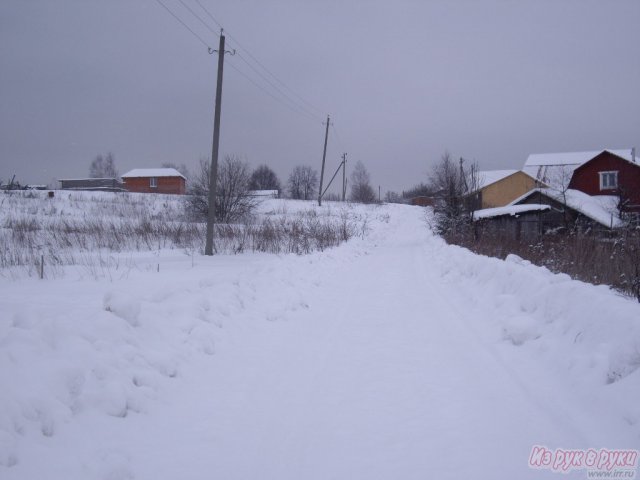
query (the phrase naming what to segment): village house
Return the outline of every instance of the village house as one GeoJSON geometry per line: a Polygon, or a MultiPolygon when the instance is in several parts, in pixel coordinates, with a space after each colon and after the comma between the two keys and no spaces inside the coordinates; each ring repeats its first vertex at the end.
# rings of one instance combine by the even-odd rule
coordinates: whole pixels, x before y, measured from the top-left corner
{"type": "Polygon", "coordinates": [[[437,198],[434,196],[414,196],[409,201],[410,205],[427,207],[431,206],[431,207],[435,206],[437,198]]]}
{"type": "Polygon", "coordinates": [[[583,232],[607,233],[626,224],[619,218],[617,210],[617,196],[591,196],[578,190],[571,189],[561,192],[548,188],[536,188],[515,200],[509,206],[478,210],[473,213],[474,229],[476,237],[488,234],[497,234],[517,240],[523,239],[531,240],[545,233],[576,229],[583,232]]]}
{"type": "Polygon", "coordinates": [[[250,190],[247,194],[251,197],[263,199],[274,198],[279,198],[279,191],[277,190],[250,190]]]}
{"type": "Polygon", "coordinates": [[[531,191],[516,200],[511,204],[514,206],[530,204],[541,204],[550,206],[549,212],[542,225],[542,232],[552,229],[569,225],[584,230],[590,229],[603,230],[610,230],[621,227],[625,224],[619,217],[617,209],[617,196],[592,196],[578,190],[571,189],[561,192],[546,188],[539,188],[531,191]]]}
{"type": "Polygon", "coordinates": [[[549,205],[537,204],[527,204],[525,205],[518,205],[483,209],[473,212],[473,220],[474,234],[475,238],[480,238],[485,235],[500,236],[517,240],[526,239],[534,239],[542,233],[542,215],[548,213],[551,208],[549,205]]]}
{"type": "Polygon", "coordinates": [[[174,168],[155,168],[153,169],[134,169],[121,176],[125,187],[129,192],[173,194],[186,194],[186,178],[174,168]]]}
{"type": "Polygon", "coordinates": [[[640,166],[636,161],[634,151],[629,159],[612,153],[608,151],[603,151],[574,170],[573,175],[569,184],[569,188],[578,190],[593,196],[617,196],[619,200],[619,208],[624,211],[640,213],[640,166]]]}
{"type": "Polygon", "coordinates": [[[635,154],[635,149],[619,150],[608,150],[546,154],[536,154],[530,155],[524,165],[523,170],[540,181],[548,185],[551,189],[562,192],[568,189],[576,190],[592,196],[615,196],[619,201],[620,207],[622,211],[640,213],[640,166],[635,154]]]}
{"type": "Polygon", "coordinates": [[[492,170],[488,171],[478,171],[477,178],[472,179],[476,185],[469,185],[473,190],[469,197],[472,208],[479,209],[493,208],[505,206],[532,189],[541,186],[541,182],[537,181],[534,177],[520,170],[492,170]]]}
{"type": "Polygon", "coordinates": [[[60,183],[60,190],[91,191],[121,192],[125,190],[123,183],[115,178],[79,178],[77,179],[62,179],[58,180],[60,183]]]}

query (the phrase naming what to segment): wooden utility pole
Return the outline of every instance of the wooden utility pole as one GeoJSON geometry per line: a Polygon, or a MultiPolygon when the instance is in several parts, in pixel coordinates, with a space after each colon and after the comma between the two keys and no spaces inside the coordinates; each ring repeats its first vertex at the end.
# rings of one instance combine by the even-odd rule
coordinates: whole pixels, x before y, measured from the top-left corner
{"type": "Polygon", "coordinates": [[[342,192],[342,201],[344,202],[346,198],[346,159],[347,153],[343,153],[343,157],[342,155],[343,160],[342,165],[343,171],[342,192]]]}
{"type": "Polygon", "coordinates": [[[327,116],[326,127],[324,145],[322,163],[320,182],[318,200],[318,205],[321,206],[322,196],[323,181],[325,165],[326,153],[329,127],[330,123],[330,119],[329,115],[327,116]]]}
{"type": "MultiPolygon", "coordinates": [[[[218,59],[217,82],[215,103],[214,116],[214,123],[212,152],[210,166],[207,224],[206,233],[205,255],[213,256],[213,228],[215,220],[215,205],[216,199],[218,160],[220,132],[221,104],[224,60],[225,50],[225,37],[221,29],[218,53],[218,59]]],[[[209,53],[214,53],[216,50],[210,50],[209,53]]]]}

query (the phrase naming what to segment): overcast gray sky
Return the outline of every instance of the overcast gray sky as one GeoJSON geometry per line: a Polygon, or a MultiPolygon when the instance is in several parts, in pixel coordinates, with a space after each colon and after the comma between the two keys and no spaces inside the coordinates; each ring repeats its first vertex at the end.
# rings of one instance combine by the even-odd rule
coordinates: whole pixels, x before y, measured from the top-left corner
{"type": "MultiPolygon", "coordinates": [[[[222,112],[221,154],[239,154],[254,166],[266,162],[284,181],[294,165],[305,164],[320,168],[324,131],[321,119],[330,113],[336,129],[330,129],[327,169],[332,175],[344,150],[352,164],[361,159],[383,191],[405,189],[426,179],[429,169],[444,151],[478,161],[482,169],[520,168],[529,153],[640,147],[640,0],[435,0],[409,1],[199,0],[228,31],[227,47],[237,49],[242,56],[226,57],[222,112]],[[270,81],[314,115],[299,113],[272,98],[281,94],[247,65],[252,55],[306,102],[301,100],[275,80],[270,81]],[[236,70],[233,65],[272,95],[265,93],[236,70]]],[[[98,153],[114,152],[119,172],[171,162],[194,167],[201,156],[210,156],[217,57],[154,0],[1,0],[0,11],[0,181],[15,175],[23,183],[46,183],[57,178],[87,177],[89,164],[98,153]]],[[[161,0],[211,47],[219,40],[177,0],[161,0]]],[[[182,0],[214,29],[218,28],[194,0],[182,0]]]]}

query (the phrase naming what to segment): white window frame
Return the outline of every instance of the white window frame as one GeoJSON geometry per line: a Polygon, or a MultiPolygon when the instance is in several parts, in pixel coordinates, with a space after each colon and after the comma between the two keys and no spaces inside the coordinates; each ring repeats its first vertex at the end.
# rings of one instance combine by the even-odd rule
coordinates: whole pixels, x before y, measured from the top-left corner
{"type": "Polygon", "coordinates": [[[600,190],[614,190],[618,188],[618,171],[603,171],[599,173],[599,178],[600,190]],[[613,179],[613,181],[610,180],[613,179]]]}
{"type": "Polygon", "coordinates": [[[158,177],[150,177],[150,188],[157,188],[158,184],[158,177]]]}

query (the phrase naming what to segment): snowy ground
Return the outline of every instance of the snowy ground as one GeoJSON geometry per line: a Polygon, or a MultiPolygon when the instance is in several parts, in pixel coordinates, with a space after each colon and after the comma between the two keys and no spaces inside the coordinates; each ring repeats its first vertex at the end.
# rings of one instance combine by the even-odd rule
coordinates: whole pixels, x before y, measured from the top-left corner
{"type": "MultiPolygon", "coordinates": [[[[304,256],[256,254],[192,258],[180,252],[164,252],[162,259],[138,257],[147,267],[132,268],[124,278],[79,279],[72,268],[57,280],[0,280],[0,479],[361,479],[562,478],[560,474],[527,468],[530,447],[640,449],[640,305],[605,288],[577,282],[514,258],[505,261],[477,256],[445,243],[428,230],[423,208],[393,206],[361,207],[369,233],[333,249],[304,256]]],[[[587,478],[584,470],[564,477],[587,478]]]]}

